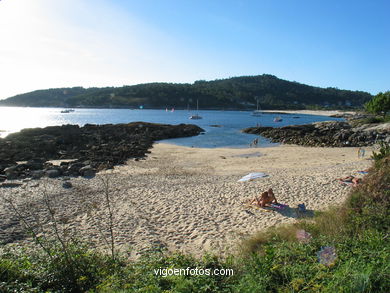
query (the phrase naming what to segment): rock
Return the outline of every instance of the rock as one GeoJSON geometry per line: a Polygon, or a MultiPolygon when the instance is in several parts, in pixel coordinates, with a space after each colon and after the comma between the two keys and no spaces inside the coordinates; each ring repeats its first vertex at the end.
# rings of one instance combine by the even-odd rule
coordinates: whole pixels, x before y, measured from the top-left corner
{"type": "Polygon", "coordinates": [[[35,170],[30,172],[30,176],[34,179],[38,179],[44,176],[45,175],[45,171],[41,170],[35,170]]]}
{"type": "Polygon", "coordinates": [[[26,168],[30,170],[39,170],[43,169],[43,166],[46,160],[35,158],[32,159],[28,160],[26,164],[26,168]]]}
{"type": "Polygon", "coordinates": [[[64,166],[68,167],[70,163],[68,162],[64,162],[64,161],[60,163],[60,166],[64,166]]]}
{"type": "Polygon", "coordinates": [[[6,183],[4,182],[0,184],[0,187],[7,188],[13,188],[18,187],[22,185],[22,183],[16,182],[8,182],[6,183]]]}
{"type": "Polygon", "coordinates": [[[12,165],[14,166],[6,167],[8,168],[4,169],[4,172],[7,176],[7,174],[17,172],[17,165],[12,165]]]}
{"type": "Polygon", "coordinates": [[[73,186],[71,182],[69,181],[65,181],[64,183],[63,181],[62,187],[66,189],[72,188],[73,186]]]}
{"type": "Polygon", "coordinates": [[[96,173],[96,169],[92,168],[89,164],[88,166],[85,166],[80,169],[79,172],[82,176],[87,177],[94,177],[96,173]]]}
{"type": "Polygon", "coordinates": [[[79,170],[84,167],[84,164],[80,163],[81,162],[78,162],[70,164],[67,170],[69,175],[75,176],[79,176],[80,175],[79,170]]]}
{"type": "Polygon", "coordinates": [[[53,167],[54,167],[53,163],[49,162],[45,162],[43,165],[44,170],[45,169],[49,169],[53,167]]]}
{"type": "Polygon", "coordinates": [[[9,167],[4,170],[4,172],[7,178],[8,179],[10,180],[17,179],[19,176],[18,166],[16,165],[9,167]]]}
{"type": "Polygon", "coordinates": [[[50,170],[46,170],[45,175],[50,178],[55,178],[60,176],[61,175],[61,171],[58,169],[48,169],[50,170]]]}
{"type": "MultiPolygon", "coordinates": [[[[311,124],[287,126],[279,128],[263,127],[255,127],[244,129],[242,132],[254,134],[258,134],[271,139],[272,142],[277,142],[309,146],[324,146],[341,147],[348,146],[357,147],[366,146],[374,144],[377,139],[384,139],[389,136],[389,132],[380,134],[375,136],[371,127],[370,131],[366,131],[367,126],[359,126],[359,128],[352,128],[350,124],[346,122],[334,121],[328,121],[326,122],[319,122],[311,124]]],[[[380,127],[376,127],[376,132],[380,129],[387,129],[387,125],[380,127]]]]}
{"type": "MultiPolygon", "coordinates": [[[[112,168],[116,165],[123,164],[130,158],[143,158],[156,140],[197,135],[205,131],[197,126],[184,124],[172,125],[139,122],[124,124],[94,125],[88,124],[82,127],[75,125],[52,126],[44,128],[24,129],[18,133],[9,134],[5,139],[0,138],[0,173],[3,174],[5,169],[15,165],[15,161],[28,161],[19,169],[8,173],[13,177],[29,175],[33,171],[45,169],[54,169],[54,166],[46,161],[61,159],[67,159],[76,160],[71,163],[62,163],[60,172],[64,174],[78,176],[81,168],[88,165],[97,170],[112,168]]],[[[94,170],[89,170],[91,176],[94,170]]]]}
{"type": "Polygon", "coordinates": [[[17,165],[17,162],[12,160],[6,159],[0,159],[0,173],[4,171],[7,168],[12,166],[17,165]]]}

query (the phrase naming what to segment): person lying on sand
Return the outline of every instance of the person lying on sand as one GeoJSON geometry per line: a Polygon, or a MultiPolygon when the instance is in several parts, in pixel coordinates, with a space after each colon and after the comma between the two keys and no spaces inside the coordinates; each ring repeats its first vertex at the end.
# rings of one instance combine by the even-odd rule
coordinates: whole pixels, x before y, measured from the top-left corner
{"type": "Polygon", "coordinates": [[[277,201],[272,189],[271,187],[269,190],[262,193],[258,198],[256,197],[252,200],[251,204],[256,205],[260,207],[265,207],[266,205],[271,206],[272,203],[277,204],[277,201]]]}
{"type": "Polygon", "coordinates": [[[354,187],[355,186],[359,184],[360,183],[361,183],[362,178],[361,180],[361,178],[359,178],[352,176],[348,176],[346,177],[337,179],[340,181],[344,183],[352,183],[354,187]]]}

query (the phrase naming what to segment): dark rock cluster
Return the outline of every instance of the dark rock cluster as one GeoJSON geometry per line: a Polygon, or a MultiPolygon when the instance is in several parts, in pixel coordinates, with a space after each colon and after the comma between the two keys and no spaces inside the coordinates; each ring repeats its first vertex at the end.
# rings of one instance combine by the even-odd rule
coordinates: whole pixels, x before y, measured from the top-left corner
{"type": "Polygon", "coordinates": [[[0,182],[9,179],[38,178],[45,176],[53,178],[60,176],[93,176],[98,170],[111,168],[116,165],[125,163],[129,158],[142,159],[151,147],[154,141],[163,139],[192,136],[200,134],[204,130],[194,125],[183,124],[177,125],[156,124],[141,122],[135,122],[127,124],[86,125],[82,127],[75,125],[52,126],[44,128],[24,129],[17,133],[12,134],[0,140],[0,182]],[[65,160],[59,165],[54,165],[48,160],[65,160]]]}
{"type": "Polygon", "coordinates": [[[278,142],[282,143],[309,146],[345,147],[346,146],[359,147],[371,145],[380,140],[389,140],[390,132],[388,128],[376,128],[371,125],[367,126],[362,126],[354,128],[347,122],[342,122],[330,121],[328,122],[319,122],[311,124],[286,126],[281,128],[265,127],[253,127],[242,130],[246,133],[262,135],[264,137],[271,139],[272,142],[278,142]]]}

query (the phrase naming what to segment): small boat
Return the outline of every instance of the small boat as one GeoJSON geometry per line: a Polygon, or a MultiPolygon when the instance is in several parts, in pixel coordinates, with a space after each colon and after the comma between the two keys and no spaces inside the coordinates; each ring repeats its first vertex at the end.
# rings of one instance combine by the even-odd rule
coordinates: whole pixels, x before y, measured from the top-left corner
{"type": "MultiPolygon", "coordinates": [[[[202,117],[197,113],[197,114],[191,115],[189,118],[189,119],[196,120],[202,119],[202,117]]],[[[197,111],[198,113],[198,99],[197,101],[197,111]]]]}
{"type": "Polygon", "coordinates": [[[60,112],[62,113],[70,113],[76,111],[73,109],[65,109],[60,112]]]}
{"type": "Polygon", "coordinates": [[[261,116],[262,114],[262,112],[259,108],[259,102],[257,99],[257,109],[253,111],[251,115],[254,116],[261,116]]]}
{"type": "Polygon", "coordinates": [[[280,122],[284,120],[279,116],[278,116],[276,117],[275,117],[273,121],[276,122],[280,122]]]}
{"type": "Polygon", "coordinates": [[[202,117],[197,114],[194,115],[192,115],[188,118],[191,119],[195,120],[202,119],[202,117]]]}

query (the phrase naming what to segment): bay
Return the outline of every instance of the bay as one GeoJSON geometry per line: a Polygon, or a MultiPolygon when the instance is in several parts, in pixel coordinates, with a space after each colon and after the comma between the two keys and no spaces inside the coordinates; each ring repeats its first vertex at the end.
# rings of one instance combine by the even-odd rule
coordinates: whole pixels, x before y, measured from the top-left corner
{"type": "MultiPolygon", "coordinates": [[[[289,125],[298,125],[321,121],[338,120],[342,119],[323,116],[299,114],[284,114],[264,113],[260,116],[252,116],[250,111],[229,111],[205,110],[197,112],[204,119],[194,120],[189,119],[189,116],[196,113],[185,110],[160,110],[138,109],[134,110],[128,109],[81,109],[77,108],[74,112],[64,113],[60,112],[65,109],[57,108],[2,107],[0,107],[0,136],[4,137],[10,133],[19,131],[25,128],[56,126],[67,124],[76,124],[82,126],[86,124],[111,124],[135,122],[139,121],[156,123],[173,124],[196,124],[205,130],[204,134],[193,137],[172,139],[161,141],[163,142],[186,146],[206,148],[224,147],[235,148],[241,148],[248,147],[251,141],[259,136],[241,133],[242,129],[258,125],[265,126],[279,127],[289,125]],[[282,122],[273,122],[276,115],[282,118],[282,122]]],[[[258,147],[264,147],[278,145],[270,143],[266,138],[260,138],[258,147]]]]}

